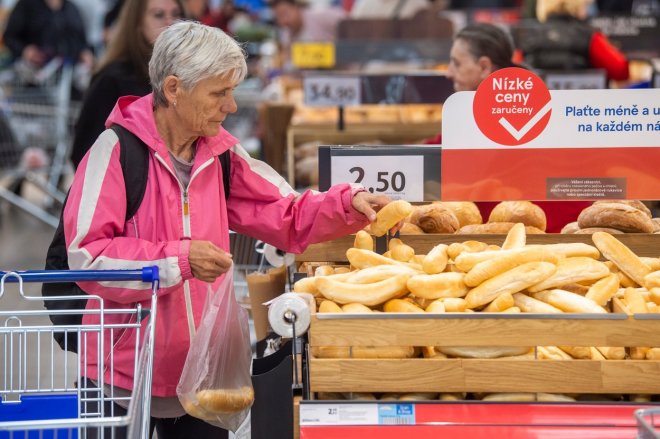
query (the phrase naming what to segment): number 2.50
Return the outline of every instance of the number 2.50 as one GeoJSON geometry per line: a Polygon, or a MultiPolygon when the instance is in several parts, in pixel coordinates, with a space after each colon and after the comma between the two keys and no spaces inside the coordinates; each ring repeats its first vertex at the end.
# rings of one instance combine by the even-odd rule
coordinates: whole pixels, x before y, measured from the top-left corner
{"type": "MultiPolygon", "coordinates": [[[[388,178],[390,172],[377,172],[377,183],[380,185],[374,188],[369,188],[372,193],[374,191],[379,192],[387,192],[391,186],[393,191],[400,192],[404,190],[406,182],[405,176],[402,172],[396,171],[388,178]]],[[[361,183],[366,173],[362,167],[354,167],[349,170],[350,173],[357,173],[355,183],[361,183]]]]}

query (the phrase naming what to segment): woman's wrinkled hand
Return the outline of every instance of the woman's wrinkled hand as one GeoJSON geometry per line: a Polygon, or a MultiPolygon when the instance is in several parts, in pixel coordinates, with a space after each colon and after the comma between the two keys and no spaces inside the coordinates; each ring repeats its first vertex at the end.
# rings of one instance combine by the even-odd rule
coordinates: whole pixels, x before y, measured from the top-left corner
{"type": "MultiPolygon", "coordinates": [[[[369,220],[371,222],[375,221],[377,211],[392,201],[388,196],[382,195],[375,195],[366,191],[362,191],[355,194],[352,199],[352,207],[359,212],[365,215],[369,220]]],[[[403,220],[390,229],[390,233],[395,234],[403,225],[403,220]]]]}
{"type": "Polygon", "coordinates": [[[214,282],[220,276],[229,270],[232,265],[232,255],[221,249],[209,241],[192,240],[189,255],[189,262],[193,276],[196,278],[206,282],[214,282]]]}

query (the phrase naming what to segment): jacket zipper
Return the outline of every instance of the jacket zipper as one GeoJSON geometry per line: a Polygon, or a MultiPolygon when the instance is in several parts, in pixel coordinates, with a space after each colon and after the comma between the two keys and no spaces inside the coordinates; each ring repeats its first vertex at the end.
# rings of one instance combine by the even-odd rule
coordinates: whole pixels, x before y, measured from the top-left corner
{"type": "MultiPolygon", "coordinates": [[[[184,188],[177,176],[170,168],[160,155],[156,153],[156,157],[174,177],[180,188],[182,196],[182,221],[185,238],[191,238],[191,234],[190,217],[189,212],[190,208],[189,203],[188,188],[194,177],[199,174],[200,171],[210,165],[214,159],[209,160],[199,167],[193,175],[192,173],[188,187],[184,188]]],[[[192,306],[192,302],[189,281],[185,280],[183,283],[184,291],[184,298],[186,306],[189,334],[191,343],[196,331],[192,306]]]]}

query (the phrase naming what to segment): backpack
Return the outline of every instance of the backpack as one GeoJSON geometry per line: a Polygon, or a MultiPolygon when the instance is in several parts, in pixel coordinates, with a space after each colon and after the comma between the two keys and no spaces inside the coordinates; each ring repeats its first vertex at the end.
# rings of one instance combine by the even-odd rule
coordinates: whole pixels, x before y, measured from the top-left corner
{"type": "MultiPolygon", "coordinates": [[[[149,151],[147,146],[136,136],[125,128],[118,125],[112,125],[111,128],[118,136],[120,148],[120,163],[124,177],[127,201],[126,222],[134,216],[141,204],[145,193],[148,173],[143,171],[148,168],[149,151]]],[[[63,227],[63,206],[59,223],[47,252],[45,270],[69,270],[68,259],[63,227]]],[[[43,283],[41,292],[43,297],[62,296],[78,296],[87,294],[74,282],[62,282],[58,283],[43,283]]],[[[78,299],[68,300],[45,300],[45,307],[49,310],[85,310],[86,301],[78,299]]],[[[77,331],[56,331],[52,333],[54,338],[63,350],[77,352],[77,331]]],[[[82,324],[82,313],[50,314],[49,318],[53,324],[69,326],[82,324]]],[[[230,161],[229,150],[218,156],[223,172],[223,184],[225,192],[225,199],[228,199],[230,190],[230,161]]],[[[68,195],[63,204],[66,205],[68,195]]]]}

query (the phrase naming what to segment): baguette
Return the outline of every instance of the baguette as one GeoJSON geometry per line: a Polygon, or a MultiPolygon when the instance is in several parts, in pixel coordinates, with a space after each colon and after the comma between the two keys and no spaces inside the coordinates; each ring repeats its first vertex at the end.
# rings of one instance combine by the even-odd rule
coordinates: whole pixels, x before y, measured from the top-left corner
{"type": "Polygon", "coordinates": [[[615,263],[619,269],[640,285],[644,285],[644,277],[652,271],[646,264],[641,261],[639,257],[626,246],[610,234],[603,232],[598,232],[592,235],[592,239],[598,248],[603,254],[608,259],[615,263]]]}
{"type": "Polygon", "coordinates": [[[396,247],[404,244],[402,240],[398,238],[391,238],[388,243],[388,250],[390,251],[394,249],[396,247]]]}
{"type": "Polygon", "coordinates": [[[342,307],[341,307],[334,302],[329,300],[323,300],[319,306],[318,311],[320,313],[339,313],[343,312],[343,311],[342,307]]]}
{"type": "Polygon", "coordinates": [[[556,254],[561,257],[567,258],[570,257],[589,257],[595,259],[600,259],[600,253],[598,249],[591,245],[583,243],[560,243],[558,244],[552,244],[542,245],[542,247],[556,254]]]}
{"type": "MultiPolygon", "coordinates": [[[[507,234],[516,223],[514,222],[493,222],[485,224],[467,225],[460,228],[455,234],[507,234]]],[[[526,226],[525,230],[527,234],[544,234],[544,231],[534,226],[526,226]]]]}
{"type": "Polygon", "coordinates": [[[573,360],[573,358],[562,350],[555,346],[539,346],[537,348],[538,358],[542,360],[573,360]]]}
{"type": "Polygon", "coordinates": [[[603,263],[587,257],[573,257],[560,260],[557,265],[556,272],[551,276],[532,286],[528,290],[532,293],[559,287],[567,283],[577,283],[585,281],[600,279],[610,274],[608,267],[603,263]]]}
{"type": "Polygon", "coordinates": [[[558,289],[553,289],[534,293],[532,297],[545,302],[565,312],[574,313],[608,313],[605,309],[594,302],[594,301],[583,296],[558,289]]]}
{"type": "Polygon", "coordinates": [[[541,247],[529,247],[513,252],[508,253],[501,250],[502,256],[484,261],[476,264],[473,268],[469,270],[465,277],[465,281],[466,285],[474,287],[491,278],[527,262],[540,261],[549,262],[554,264],[558,263],[559,259],[556,255],[541,247]]]}
{"type": "Polygon", "coordinates": [[[432,301],[425,309],[425,312],[430,313],[445,313],[446,309],[445,305],[443,301],[439,299],[432,301]]]}
{"type": "Polygon", "coordinates": [[[522,312],[529,313],[551,313],[549,314],[563,313],[560,309],[522,293],[517,293],[513,295],[514,302],[516,307],[520,308],[522,312]]]}
{"type": "Polygon", "coordinates": [[[379,265],[352,272],[345,280],[346,283],[357,284],[366,284],[379,282],[400,274],[419,274],[419,271],[418,271],[406,266],[394,265],[379,265]]]}
{"type": "Polygon", "coordinates": [[[482,283],[468,292],[466,299],[468,308],[474,308],[489,303],[498,296],[505,293],[517,293],[531,286],[539,283],[553,275],[556,270],[556,265],[546,262],[528,262],[492,278],[482,283]]]}
{"type": "Polygon", "coordinates": [[[392,259],[368,250],[353,248],[349,248],[346,252],[347,259],[354,268],[362,269],[379,265],[401,265],[414,268],[420,271],[423,269],[417,264],[413,264],[397,261],[392,259]]]}
{"type": "Polygon", "coordinates": [[[407,288],[414,296],[429,299],[436,299],[444,297],[463,297],[467,294],[468,289],[463,280],[465,275],[462,273],[455,273],[448,272],[436,274],[424,274],[412,276],[408,279],[407,288]]]}
{"type": "Polygon", "coordinates": [[[488,244],[480,241],[475,241],[472,240],[461,243],[453,243],[448,246],[447,253],[450,260],[455,260],[457,256],[463,252],[478,252],[486,250],[488,248],[488,244]]]}
{"type": "Polygon", "coordinates": [[[407,217],[411,213],[413,209],[411,204],[404,200],[396,200],[385,205],[376,215],[376,220],[371,225],[371,232],[378,237],[385,235],[389,230],[407,217]]]}
{"type": "Polygon", "coordinates": [[[309,293],[316,297],[320,296],[320,293],[315,284],[317,279],[314,277],[307,277],[301,279],[294,283],[293,287],[293,291],[297,293],[309,293]]]}
{"type": "Polygon", "coordinates": [[[460,347],[448,347],[440,346],[435,349],[446,355],[462,358],[496,358],[510,356],[516,356],[525,354],[530,351],[530,347],[517,347],[495,346],[460,347]]]}
{"type": "Polygon", "coordinates": [[[254,400],[254,389],[250,386],[244,386],[237,389],[212,389],[197,391],[196,396],[200,407],[208,412],[215,413],[230,413],[242,411],[250,407],[254,400]]]}
{"type": "Polygon", "coordinates": [[[520,248],[524,247],[526,243],[526,238],[525,225],[522,223],[517,223],[508,232],[502,247],[503,250],[509,249],[520,248]]]}
{"type": "Polygon", "coordinates": [[[383,312],[392,312],[415,313],[422,313],[425,311],[418,306],[406,300],[396,299],[392,299],[383,304],[383,312]]]}
{"type": "Polygon", "coordinates": [[[333,267],[329,265],[323,265],[316,268],[314,274],[315,278],[317,276],[326,276],[335,274],[335,271],[333,267]]]}
{"type": "Polygon", "coordinates": [[[501,402],[531,402],[536,401],[536,394],[532,393],[524,393],[496,393],[490,394],[482,398],[482,401],[501,402]]]}
{"type": "Polygon", "coordinates": [[[512,307],[506,309],[500,312],[505,313],[520,313],[522,312],[520,308],[516,306],[512,306],[512,307]]]}
{"type": "Polygon", "coordinates": [[[374,241],[371,235],[365,231],[363,230],[357,232],[354,241],[353,247],[373,251],[374,249],[374,241]]]}
{"type": "Polygon", "coordinates": [[[406,291],[406,284],[410,276],[406,274],[400,274],[376,283],[368,284],[351,284],[344,282],[336,281],[328,277],[323,277],[317,278],[316,286],[323,296],[339,304],[358,303],[369,306],[373,306],[378,305],[396,297],[401,297],[406,291]]]}
{"type": "MultiPolygon", "coordinates": [[[[464,312],[466,308],[466,301],[461,298],[441,298],[431,303],[437,302],[441,302],[444,306],[445,312],[464,312]]],[[[427,311],[428,313],[428,308],[427,311]]]]}
{"type": "Polygon", "coordinates": [[[468,396],[464,393],[441,393],[438,399],[441,401],[456,401],[463,400],[468,396]]]}
{"type": "Polygon", "coordinates": [[[585,297],[592,300],[600,306],[605,306],[616,293],[619,288],[619,277],[615,274],[610,274],[593,284],[588,290],[585,297]]]}
{"type": "Polygon", "coordinates": [[[651,348],[646,351],[645,358],[648,360],[660,360],[660,348],[651,348]]]}
{"type": "Polygon", "coordinates": [[[366,306],[358,303],[350,303],[342,306],[341,308],[344,313],[372,313],[372,310],[366,306]]]}
{"type": "Polygon", "coordinates": [[[649,347],[630,347],[630,358],[633,360],[642,360],[646,359],[647,353],[652,349],[649,347]]]}
{"type": "Polygon", "coordinates": [[[626,304],[628,308],[633,314],[640,313],[648,313],[648,308],[647,308],[645,299],[640,292],[633,288],[626,288],[624,292],[624,299],[626,304]]]}
{"type": "Polygon", "coordinates": [[[660,258],[656,257],[640,257],[640,260],[648,266],[651,270],[652,271],[656,271],[660,270],[660,258]]]}
{"type": "Polygon", "coordinates": [[[514,301],[510,292],[501,294],[495,299],[485,308],[484,307],[483,312],[500,312],[509,309],[515,306],[514,301]]]}
{"type": "Polygon", "coordinates": [[[407,262],[411,260],[415,256],[415,252],[413,248],[405,244],[402,244],[395,247],[390,250],[391,253],[391,257],[395,260],[403,262],[407,262]]]}
{"type": "Polygon", "coordinates": [[[594,347],[592,347],[590,348],[591,352],[591,358],[592,360],[601,361],[605,361],[606,359],[604,355],[596,348],[594,347]]]}
{"type": "Polygon", "coordinates": [[[559,346],[557,347],[575,359],[591,359],[592,357],[591,351],[590,347],[585,347],[563,346],[559,346]]]}
{"type": "Polygon", "coordinates": [[[448,246],[445,244],[439,244],[434,247],[424,258],[422,262],[422,268],[425,273],[430,274],[436,274],[440,273],[444,271],[447,265],[448,259],[448,246]]]}
{"type": "Polygon", "coordinates": [[[642,285],[649,290],[653,289],[654,288],[660,288],[660,271],[654,271],[645,276],[643,280],[644,283],[642,285]]]}
{"type": "Polygon", "coordinates": [[[606,359],[611,360],[624,360],[626,356],[625,347],[595,347],[606,359]]]}

